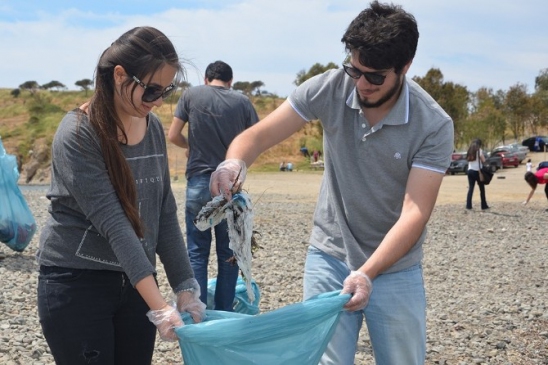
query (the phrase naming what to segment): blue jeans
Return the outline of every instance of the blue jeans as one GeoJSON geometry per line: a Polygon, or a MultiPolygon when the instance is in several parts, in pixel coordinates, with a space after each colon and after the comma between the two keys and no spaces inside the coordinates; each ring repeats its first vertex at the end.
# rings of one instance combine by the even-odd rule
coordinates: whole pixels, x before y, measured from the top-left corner
{"type": "MultiPolygon", "coordinates": [[[[342,313],[334,334],[320,362],[321,365],[353,365],[359,333],[364,317],[369,334],[375,359],[376,365],[424,365],[426,353],[426,301],[421,264],[416,265],[398,272],[379,275],[373,282],[373,290],[366,308],[360,311],[342,313]]],[[[346,264],[310,245],[306,260],[304,278],[304,300],[320,293],[341,290],[343,281],[351,273],[346,264]]]]}
{"type": "Polygon", "coordinates": [[[207,304],[208,265],[212,239],[212,229],[215,233],[218,273],[216,283],[214,302],[215,310],[233,311],[233,305],[239,269],[238,265],[226,261],[234,255],[229,246],[228,226],[225,219],[214,227],[205,231],[200,231],[193,222],[199,212],[212,198],[209,189],[210,174],[204,174],[189,178],[187,182],[185,218],[187,235],[187,246],[191,265],[196,279],[200,286],[201,294],[200,298],[203,303],[207,304]]]}
{"type": "Polygon", "coordinates": [[[136,364],[151,365],[157,328],[148,320],[146,314],[149,308],[137,291],[133,287],[124,273],[104,270],[87,270],[45,266],[41,266],[38,281],[38,312],[43,333],[57,365],[99,364],[112,365],[136,364]]]}
{"type": "Polygon", "coordinates": [[[487,209],[489,208],[486,201],[485,189],[485,185],[480,181],[479,176],[479,171],[471,169],[468,169],[467,174],[469,185],[468,193],[467,194],[466,209],[472,209],[472,199],[475,186],[476,182],[477,182],[480,191],[481,209],[487,209]]]}

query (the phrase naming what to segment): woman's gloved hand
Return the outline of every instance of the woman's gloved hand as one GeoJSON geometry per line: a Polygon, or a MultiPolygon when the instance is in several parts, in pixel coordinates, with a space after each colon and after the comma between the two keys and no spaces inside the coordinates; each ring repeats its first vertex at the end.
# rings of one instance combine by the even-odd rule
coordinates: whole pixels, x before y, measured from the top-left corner
{"type": "Polygon", "coordinates": [[[190,279],[190,287],[186,289],[180,291],[176,293],[176,297],[177,309],[181,312],[188,312],[191,316],[195,323],[201,322],[205,317],[206,304],[203,303],[200,299],[200,293],[201,295],[200,287],[198,283],[195,279],[190,279]]]}
{"type": "Polygon", "coordinates": [[[359,271],[351,271],[350,275],[344,280],[343,284],[343,288],[340,294],[352,294],[351,299],[345,304],[344,308],[349,311],[355,311],[360,310],[366,307],[369,300],[370,295],[372,291],[372,282],[369,277],[365,274],[359,271]]]}
{"type": "Polygon", "coordinates": [[[155,324],[159,332],[160,336],[163,340],[170,341],[177,341],[178,337],[174,331],[174,328],[183,326],[184,324],[176,308],[167,304],[163,308],[156,310],[151,310],[147,312],[147,316],[152,323],[155,324]]]}
{"type": "Polygon", "coordinates": [[[238,192],[241,188],[246,178],[247,168],[245,163],[243,160],[235,159],[227,159],[218,165],[217,169],[212,174],[210,180],[210,191],[213,197],[222,194],[228,202],[232,199],[232,194],[238,192]]]}

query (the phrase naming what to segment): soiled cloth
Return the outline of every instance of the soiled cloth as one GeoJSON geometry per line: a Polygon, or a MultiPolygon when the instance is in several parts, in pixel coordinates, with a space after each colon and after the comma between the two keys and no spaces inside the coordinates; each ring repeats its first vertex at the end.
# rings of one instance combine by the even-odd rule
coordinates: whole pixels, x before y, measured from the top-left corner
{"type": "Polygon", "coordinates": [[[247,294],[252,303],[255,298],[254,291],[252,286],[251,265],[252,258],[251,243],[253,232],[253,213],[251,200],[246,193],[242,192],[233,195],[232,200],[228,201],[221,195],[214,198],[203,207],[193,222],[199,230],[203,231],[216,225],[226,218],[228,226],[230,243],[229,246],[233,251],[238,265],[242,273],[243,278],[246,284],[247,294]]]}

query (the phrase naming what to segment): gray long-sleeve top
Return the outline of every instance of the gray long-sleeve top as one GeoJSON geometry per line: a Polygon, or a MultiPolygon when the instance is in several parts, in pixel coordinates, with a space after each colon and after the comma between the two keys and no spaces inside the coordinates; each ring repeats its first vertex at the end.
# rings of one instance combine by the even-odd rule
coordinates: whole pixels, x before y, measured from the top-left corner
{"type": "Polygon", "coordinates": [[[145,227],[144,239],[138,238],[121,205],[109,178],[98,138],[86,115],[76,109],[68,113],[60,123],[52,145],[52,175],[50,188],[46,195],[50,202],[49,210],[50,216],[41,233],[37,259],[40,265],[85,269],[124,271],[133,285],[145,277],[155,273],[157,253],[164,266],[169,283],[175,292],[184,289],[193,275],[177,216],[177,206],[171,189],[164,130],[158,118],[152,112],[148,116],[147,132],[143,140],[134,146],[122,145],[122,150],[131,168],[137,189],[139,211],[145,227]]]}

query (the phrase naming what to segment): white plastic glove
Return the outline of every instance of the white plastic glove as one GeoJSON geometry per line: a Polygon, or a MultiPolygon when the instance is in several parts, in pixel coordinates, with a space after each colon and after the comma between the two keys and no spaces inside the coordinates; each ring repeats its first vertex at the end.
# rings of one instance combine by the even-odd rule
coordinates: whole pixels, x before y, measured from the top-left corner
{"type": "Polygon", "coordinates": [[[341,294],[352,294],[351,299],[345,304],[344,308],[349,311],[355,311],[363,309],[367,306],[372,289],[372,283],[369,277],[365,274],[359,271],[351,271],[350,275],[344,280],[341,294]]]}
{"type": "Polygon", "coordinates": [[[184,324],[177,310],[172,306],[166,304],[164,307],[158,310],[151,310],[147,312],[147,316],[152,323],[155,324],[159,332],[161,339],[168,341],[177,341],[178,338],[174,330],[174,328],[183,326],[184,324]]]}
{"type": "Polygon", "coordinates": [[[212,173],[209,186],[211,194],[214,197],[222,194],[226,200],[230,201],[233,193],[238,192],[241,188],[246,178],[247,168],[245,163],[243,160],[235,159],[227,159],[218,165],[215,171],[212,173]]]}
{"type": "Polygon", "coordinates": [[[178,292],[176,294],[177,309],[181,312],[188,312],[191,316],[195,323],[201,322],[205,317],[206,304],[203,303],[200,299],[201,292],[200,287],[196,279],[192,278],[190,283],[191,287],[178,292]]]}

